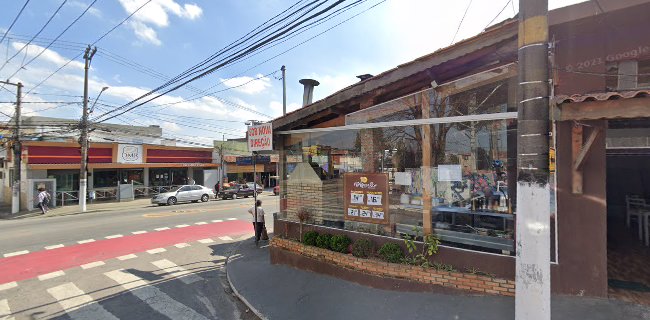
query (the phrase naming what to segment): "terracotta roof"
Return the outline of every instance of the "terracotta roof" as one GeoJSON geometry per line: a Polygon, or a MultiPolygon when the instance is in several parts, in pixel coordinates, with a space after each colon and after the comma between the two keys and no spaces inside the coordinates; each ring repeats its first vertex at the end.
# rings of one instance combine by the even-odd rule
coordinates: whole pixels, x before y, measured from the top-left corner
{"type": "Polygon", "coordinates": [[[556,96],[554,99],[555,104],[557,105],[565,103],[572,103],[594,101],[602,101],[624,99],[650,97],[650,89],[645,89],[643,90],[624,91],[618,92],[599,92],[583,94],[577,94],[569,96],[565,95],[556,96]]]}

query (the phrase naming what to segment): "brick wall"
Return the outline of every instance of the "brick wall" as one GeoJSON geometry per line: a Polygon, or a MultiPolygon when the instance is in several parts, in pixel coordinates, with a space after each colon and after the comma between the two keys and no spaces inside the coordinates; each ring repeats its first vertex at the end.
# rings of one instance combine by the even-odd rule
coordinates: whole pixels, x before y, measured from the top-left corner
{"type": "Polygon", "coordinates": [[[344,254],[311,246],[278,237],[274,237],[271,241],[270,245],[275,248],[286,250],[323,262],[377,276],[402,279],[443,286],[458,289],[490,294],[509,296],[515,296],[515,286],[514,281],[467,273],[439,271],[433,268],[424,268],[410,265],[389,263],[372,259],[357,258],[350,254],[344,254]]]}
{"type": "Polygon", "coordinates": [[[298,182],[292,182],[290,179],[287,185],[287,205],[286,209],[287,215],[287,219],[294,221],[299,221],[297,214],[300,209],[305,208],[309,210],[311,215],[309,221],[313,223],[321,224],[323,215],[323,185],[321,181],[311,182],[300,181],[298,182]]]}

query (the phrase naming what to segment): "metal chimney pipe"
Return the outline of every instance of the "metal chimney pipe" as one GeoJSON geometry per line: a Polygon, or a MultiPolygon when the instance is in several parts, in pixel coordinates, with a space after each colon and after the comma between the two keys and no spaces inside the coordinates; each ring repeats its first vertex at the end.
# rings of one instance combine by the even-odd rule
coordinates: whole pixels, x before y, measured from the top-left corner
{"type": "Polygon", "coordinates": [[[302,79],[298,81],[300,82],[299,83],[303,84],[304,88],[303,99],[303,103],[302,105],[303,107],[312,103],[314,87],[319,85],[320,83],[317,81],[313,79],[302,79]]]}

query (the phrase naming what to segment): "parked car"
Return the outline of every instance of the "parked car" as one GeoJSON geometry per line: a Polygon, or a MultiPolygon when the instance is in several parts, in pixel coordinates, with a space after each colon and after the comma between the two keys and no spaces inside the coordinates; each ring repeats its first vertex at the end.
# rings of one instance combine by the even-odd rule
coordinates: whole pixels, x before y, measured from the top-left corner
{"type": "MultiPolygon", "coordinates": [[[[263,192],[263,187],[261,185],[257,184],[256,185],[256,189],[258,193],[259,194],[263,192]]],[[[245,184],[247,184],[249,188],[253,189],[254,183],[252,182],[248,182],[245,184]]]]}
{"type": "Polygon", "coordinates": [[[273,188],[273,194],[277,196],[278,194],[279,196],[280,191],[280,187],[281,186],[277,185],[273,188]]]}
{"type": "Polygon", "coordinates": [[[245,198],[253,195],[253,188],[249,187],[248,184],[234,184],[224,189],[223,193],[220,195],[222,199],[232,199],[245,198]]]}
{"type": "Polygon", "coordinates": [[[197,201],[207,202],[210,198],[215,197],[214,191],[212,189],[199,185],[184,185],[171,189],[169,192],[161,193],[152,198],[151,203],[161,205],[173,205],[179,202],[199,202],[197,201]]]}

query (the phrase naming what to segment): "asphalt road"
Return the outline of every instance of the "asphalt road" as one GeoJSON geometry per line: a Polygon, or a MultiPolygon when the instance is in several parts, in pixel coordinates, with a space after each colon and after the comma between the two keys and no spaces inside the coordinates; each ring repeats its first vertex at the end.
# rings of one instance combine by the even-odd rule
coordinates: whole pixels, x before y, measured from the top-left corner
{"type": "MultiPolygon", "coordinates": [[[[235,218],[240,220],[249,221],[250,216],[247,211],[253,204],[252,197],[234,200],[212,200],[205,203],[190,203],[167,206],[148,205],[143,207],[125,210],[96,212],[63,216],[41,217],[16,220],[0,220],[0,255],[27,250],[31,252],[41,250],[45,247],[60,245],[67,245],[90,239],[98,240],[108,236],[117,235],[124,235],[139,231],[150,231],[159,228],[172,227],[185,224],[191,225],[198,222],[209,222],[216,219],[222,219],[235,218]]],[[[272,218],[272,212],[276,212],[278,207],[278,197],[267,193],[259,196],[263,203],[269,222],[272,218]]]]}
{"type": "MultiPolygon", "coordinates": [[[[171,207],[147,206],[136,208],[71,215],[0,221],[0,304],[0,319],[219,319],[257,319],[239,300],[232,295],[225,279],[224,260],[244,241],[252,241],[252,227],[247,209],[252,205],[252,198],[176,205],[171,207]]],[[[277,197],[262,194],[268,221],[277,207],[277,197]]]]}

